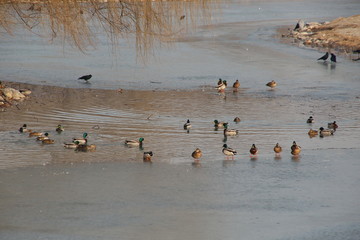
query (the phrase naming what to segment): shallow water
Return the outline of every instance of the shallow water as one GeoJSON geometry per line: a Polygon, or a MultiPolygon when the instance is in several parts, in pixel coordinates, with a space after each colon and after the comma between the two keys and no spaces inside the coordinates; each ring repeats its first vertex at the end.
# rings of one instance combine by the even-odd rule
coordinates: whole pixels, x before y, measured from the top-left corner
{"type": "Polygon", "coordinates": [[[358,1],[280,1],[264,2],[260,0],[225,5],[222,20],[210,28],[204,27],[181,40],[172,51],[160,50],[155,60],[145,66],[135,65],[134,52],[126,52],[127,59],[116,63],[102,46],[88,56],[46,45],[34,37],[5,41],[0,45],[1,79],[37,84],[86,89],[68,89],[31,86],[37,101],[35,105],[24,103],[19,105],[20,111],[0,112],[0,189],[0,239],[256,239],[312,239],[347,239],[356,240],[360,238],[359,189],[360,105],[358,64],[340,56],[337,65],[319,63],[314,60],[322,54],[318,51],[280,44],[273,36],[278,25],[291,25],[301,18],[308,20],[329,20],[335,17],[355,14],[360,7],[358,1]],[[89,133],[89,142],[98,145],[95,152],[76,152],[62,147],[62,143],[81,136],[83,132],[89,133]],[[47,131],[55,141],[54,145],[45,146],[17,130],[25,122],[32,130],[47,131]],[[336,119],[340,126],[333,136],[308,138],[308,128],[317,129],[336,119]],[[241,83],[241,91],[233,93],[229,88],[224,95],[216,93],[214,86],[220,77],[232,83],[237,77],[241,83]],[[225,121],[240,132],[238,136],[224,138],[222,131],[213,128],[213,119],[225,121]],[[234,161],[226,161],[221,151],[224,142],[239,152],[234,161]],[[126,147],[123,143],[125,139],[133,139],[145,137],[143,149],[126,147]],[[203,155],[200,166],[192,166],[191,152],[197,147],[201,148],[203,155]],[[302,148],[301,157],[291,157],[290,146],[295,139],[302,148]],[[80,75],[88,73],[95,75],[90,84],[83,84],[75,80],[80,75]],[[142,164],[142,152],[154,151],[153,164],[142,164]],[[250,159],[249,150],[254,142],[260,150],[257,158],[250,159]],[[281,157],[275,157],[272,149],[277,141],[283,146],[281,157]],[[274,90],[267,89],[265,83],[273,79],[280,85],[274,90]],[[193,126],[188,134],[182,127],[188,118],[193,126]],[[60,123],[66,130],[58,135],[54,128],[60,123]],[[317,120],[311,126],[305,123],[310,114],[317,120]],[[115,89],[124,88],[123,93],[96,89],[115,89]],[[231,121],[238,115],[242,120],[237,125],[231,121]]]}

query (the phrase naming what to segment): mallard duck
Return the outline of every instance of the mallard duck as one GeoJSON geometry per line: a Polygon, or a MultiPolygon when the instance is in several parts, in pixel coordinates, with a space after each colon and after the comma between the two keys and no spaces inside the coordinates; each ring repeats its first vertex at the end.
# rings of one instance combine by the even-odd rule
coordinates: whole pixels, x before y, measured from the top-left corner
{"type": "Polygon", "coordinates": [[[51,139],[47,138],[49,139],[46,139],[42,140],[42,143],[45,144],[54,144],[55,141],[51,139]]]}
{"type": "Polygon", "coordinates": [[[42,141],[46,139],[49,139],[48,135],[49,137],[49,134],[47,132],[45,133],[43,134],[45,135],[39,136],[35,139],[38,141],[42,141]]]}
{"type": "Polygon", "coordinates": [[[44,134],[41,132],[30,132],[29,135],[29,137],[41,136],[44,134]]]}
{"type": "Polygon", "coordinates": [[[234,91],[237,91],[240,86],[240,84],[239,80],[236,80],[233,85],[234,91]]]}
{"type": "Polygon", "coordinates": [[[237,123],[241,121],[241,120],[239,117],[235,117],[233,121],[237,123]]]}
{"type": "Polygon", "coordinates": [[[225,81],[224,82],[216,87],[216,90],[217,88],[218,92],[222,92],[225,91],[226,87],[226,84],[224,83],[225,81]]]}
{"type": "Polygon", "coordinates": [[[198,148],[197,147],[193,153],[192,152],[192,157],[196,160],[200,159],[202,156],[202,151],[198,148]]]}
{"type": "Polygon", "coordinates": [[[130,146],[141,146],[144,140],[144,139],[145,138],[141,137],[137,140],[125,140],[125,145],[130,146]]]}
{"type": "Polygon", "coordinates": [[[73,143],[78,142],[78,144],[86,144],[87,142],[87,136],[89,135],[85,132],[84,134],[83,132],[83,137],[81,138],[73,138],[73,143]]]}
{"type": "Polygon", "coordinates": [[[282,152],[282,147],[278,144],[280,143],[277,143],[274,148],[275,149],[273,149],[276,154],[278,154],[282,152]]]}
{"type": "Polygon", "coordinates": [[[24,133],[29,132],[33,132],[29,129],[27,129],[27,124],[23,124],[23,126],[19,128],[19,132],[24,133]]]}
{"type": "Polygon", "coordinates": [[[267,83],[266,86],[271,87],[269,88],[274,88],[278,85],[277,84],[273,79],[272,81],[267,83]]]}
{"type": "Polygon", "coordinates": [[[225,127],[225,128],[223,132],[224,134],[224,136],[234,136],[238,134],[238,130],[232,129],[228,129],[226,123],[224,127],[225,127]]]}
{"type": "Polygon", "coordinates": [[[219,120],[214,120],[214,127],[216,128],[220,128],[225,126],[229,123],[221,122],[217,121],[219,120]]]}
{"type": "Polygon", "coordinates": [[[330,123],[328,123],[328,128],[336,130],[338,127],[337,123],[336,122],[335,120],[334,122],[330,123]]]}
{"type": "Polygon", "coordinates": [[[295,141],[293,141],[293,145],[291,147],[291,154],[294,155],[299,155],[301,151],[301,147],[298,145],[297,145],[295,141]]]}
{"type": "Polygon", "coordinates": [[[78,142],[74,142],[70,143],[63,143],[64,148],[72,149],[76,149],[78,144],[80,143],[78,142]]]}
{"type": "Polygon", "coordinates": [[[219,85],[223,84],[223,82],[221,78],[220,77],[217,83],[217,86],[221,86],[219,85]]]}
{"type": "Polygon", "coordinates": [[[227,146],[227,144],[224,144],[223,147],[222,151],[225,156],[226,154],[226,157],[227,161],[229,157],[232,157],[232,161],[234,159],[234,155],[238,154],[237,153],[235,150],[227,146]]]}
{"type": "Polygon", "coordinates": [[[79,144],[76,146],[76,150],[79,151],[95,151],[96,149],[96,145],[94,144],[89,144],[91,145],[85,144],[79,144]]]}
{"type": "Polygon", "coordinates": [[[250,154],[252,155],[256,155],[258,152],[258,150],[256,146],[254,145],[256,144],[252,144],[252,147],[250,149],[250,154]]]}
{"type": "Polygon", "coordinates": [[[151,162],[151,159],[153,155],[153,152],[151,151],[147,152],[144,152],[143,155],[143,161],[146,162],[151,162]]]}
{"type": "Polygon", "coordinates": [[[317,136],[318,135],[318,131],[316,130],[310,129],[308,132],[308,134],[310,137],[317,136]]]}
{"type": "Polygon", "coordinates": [[[307,123],[314,123],[314,119],[311,115],[307,120],[307,123]]]}
{"type": "Polygon", "coordinates": [[[65,130],[64,129],[62,126],[62,125],[59,124],[56,129],[57,132],[60,133],[65,130]]]}
{"type": "Polygon", "coordinates": [[[322,126],[319,130],[319,133],[320,137],[329,136],[333,135],[334,134],[334,130],[332,129],[324,129],[322,126]]]}
{"type": "Polygon", "coordinates": [[[191,128],[192,126],[189,119],[188,119],[186,123],[185,123],[183,127],[184,127],[185,130],[191,128]]]}

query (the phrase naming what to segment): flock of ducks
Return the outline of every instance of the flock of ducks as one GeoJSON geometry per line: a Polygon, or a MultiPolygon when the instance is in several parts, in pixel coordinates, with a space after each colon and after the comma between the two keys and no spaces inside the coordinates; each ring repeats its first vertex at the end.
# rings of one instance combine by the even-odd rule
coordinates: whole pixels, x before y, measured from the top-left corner
{"type": "MultiPolygon", "coordinates": [[[[83,133],[82,138],[73,138],[71,142],[63,144],[64,148],[73,149],[77,151],[96,151],[96,144],[88,144],[88,133],[83,133]]],[[[49,138],[49,134],[47,133],[33,131],[27,128],[27,124],[23,124],[23,126],[19,128],[19,132],[24,133],[28,133],[30,137],[36,137],[36,141],[40,141],[44,144],[52,144],[56,141],[49,138]]],[[[333,135],[338,126],[335,120],[334,122],[328,123],[328,129],[321,127],[317,130],[309,129],[308,136],[313,137],[318,135],[321,137],[329,136],[333,135]]],[[[214,125],[215,129],[223,128],[223,134],[226,140],[226,136],[234,136],[238,135],[239,131],[235,129],[228,129],[228,122],[221,122],[217,120],[214,120],[214,125]]],[[[222,153],[226,156],[226,160],[234,160],[234,156],[237,155],[237,151],[231,148],[225,143],[222,147],[222,153]]],[[[144,138],[140,137],[139,139],[133,140],[125,140],[124,144],[129,147],[133,147],[137,146],[142,149],[144,138]]],[[[200,159],[203,155],[201,149],[197,148],[191,154],[195,164],[200,163],[200,159]]],[[[218,81],[216,89],[220,92],[224,92],[227,86],[227,81],[220,78],[218,81]]],[[[294,140],[291,149],[291,153],[293,156],[297,156],[301,153],[301,148],[294,140]]],[[[152,150],[147,152],[143,152],[143,162],[150,162],[153,155],[152,150]]],[[[254,143],[249,150],[251,157],[257,157],[258,149],[254,143]]],[[[277,142],[273,149],[277,157],[282,152],[282,148],[277,142]]],[[[189,118],[182,127],[189,132],[189,130],[192,126],[189,118]]],[[[233,84],[233,92],[237,91],[240,86],[239,80],[236,80],[233,84]]],[[[272,89],[276,87],[277,83],[273,80],[265,84],[272,89]]],[[[59,133],[63,132],[65,128],[61,125],[58,125],[55,130],[59,133]]],[[[314,123],[314,119],[311,115],[306,122],[310,124],[314,123]]],[[[91,77],[91,75],[86,75],[79,78],[88,81],[91,77]]],[[[235,117],[233,121],[237,123],[241,121],[239,117],[235,117]]]]}
{"type": "MultiPolygon", "coordinates": [[[[71,142],[68,143],[64,142],[62,147],[69,149],[75,149],[75,151],[81,151],[85,152],[90,151],[96,151],[96,144],[88,144],[88,133],[84,132],[81,138],[73,138],[71,142]]],[[[44,144],[54,144],[55,140],[49,138],[49,132],[37,132],[27,128],[27,124],[23,124],[23,126],[19,128],[19,133],[28,133],[30,137],[36,137],[36,140],[44,144]]],[[[144,139],[142,136],[138,139],[134,140],[125,140],[124,144],[129,147],[133,147],[138,146],[141,150],[144,139]]],[[[143,152],[143,158],[144,162],[151,162],[151,158],[153,155],[153,151],[143,152]]],[[[58,125],[55,130],[59,134],[65,130],[62,125],[58,125]]]]}
{"type": "MultiPolygon", "coordinates": [[[[329,128],[325,129],[324,127],[320,127],[319,130],[315,130],[311,128],[308,133],[308,134],[310,137],[314,137],[319,135],[321,137],[329,136],[333,135],[336,130],[338,127],[336,121],[334,121],[327,124],[327,126],[329,128]]],[[[310,124],[314,123],[314,118],[311,116],[310,116],[307,121],[308,124],[310,124]]]]}
{"type": "MultiPolygon", "coordinates": [[[[223,133],[225,138],[228,136],[234,136],[238,135],[238,130],[232,129],[228,129],[228,123],[226,122],[219,122],[218,120],[214,120],[214,126],[217,131],[219,128],[223,128],[223,133]]],[[[222,147],[222,152],[225,156],[227,161],[228,160],[234,160],[234,156],[237,155],[237,151],[232,148],[231,148],[225,143],[222,147]]],[[[200,159],[202,156],[202,151],[198,148],[196,148],[194,152],[193,151],[191,155],[194,159],[194,164],[198,164],[200,163],[200,159]]],[[[299,155],[301,151],[301,147],[294,141],[291,147],[291,154],[295,156],[299,155]]],[[[254,159],[257,155],[258,151],[258,149],[255,144],[252,144],[252,145],[249,151],[250,153],[250,157],[254,159]]],[[[273,152],[274,150],[276,156],[279,156],[282,151],[282,147],[277,142],[275,146],[274,145],[273,152]]],[[[184,129],[188,130],[191,126],[190,120],[188,119],[184,125],[184,129]]],[[[235,122],[239,122],[240,118],[235,116],[234,121],[235,122]]]]}
{"type": "MultiPolygon", "coordinates": [[[[328,123],[328,129],[321,127],[317,130],[310,129],[308,133],[309,136],[312,137],[319,135],[321,137],[329,136],[333,135],[338,126],[335,120],[334,122],[328,123]]],[[[216,129],[220,128],[224,128],[223,133],[225,138],[228,136],[235,136],[238,134],[238,130],[232,129],[228,129],[228,122],[219,122],[218,120],[214,120],[214,126],[216,129]]],[[[226,160],[234,160],[234,156],[237,154],[237,151],[227,146],[227,144],[223,144],[222,149],[222,153],[226,156],[226,160]]],[[[299,156],[301,152],[301,147],[294,140],[290,149],[293,156],[299,156]]],[[[216,89],[220,92],[224,92],[227,86],[227,81],[220,78],[217,83],[216,89]]],[[[202,151],[197,147],[194,152],[190,155],[194,158],[194,163],[199,163],[202,156],[202,151]]],[[[256,157],[259,149],[253,143],[249,151],[250,153],[250,157],[256,157]]],[[[277,142],[273,149],[277,157],[282,151],[282,147],[277,142]]],[[[240,81],[236,80],[233,85],[233,91],[236,92],[240,86],[240,81]]],[[[273,80],[265,84],[272,89],[276,87],[277,83],[273,80]]],[[[189,130],[191,126],[190,120],[188,119],[183,128],[189,130]]],[[[311,115],[307,121],[308,125],[314,123],[314,119],[311,115]]],[[[331,54],[331,61],[336,63],[336,56],[333,54],[331,54]]],[[[329,54],[328,53],[318,60],[326,60],[329,54]]],[[[240,122],[240,118],[235,116],[234,122],[240,122]]]]}
{"type": "MultiPolygon", "coordinates": [[[[224,92],[228,85],[226,80],[222,80],[220,77],[217,83],[217,86],[215,87],[218,91],[219,93],[224,92]]],[[[233,83],[233,91],[236,92],[237,92],[240,86],[240,83],[238,79],[233,83]]],[[[265,85],[269,87],[272,89],[276,87],[277,85],[276,81],[272,80],[265,85]]]]}

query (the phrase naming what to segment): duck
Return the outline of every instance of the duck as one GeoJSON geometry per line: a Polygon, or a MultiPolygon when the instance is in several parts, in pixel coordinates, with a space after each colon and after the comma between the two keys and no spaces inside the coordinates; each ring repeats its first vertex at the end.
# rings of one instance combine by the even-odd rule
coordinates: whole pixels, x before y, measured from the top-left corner
{"type": "Polygon", "coordinates": [[[137,140],[125,140],[125,145],[130,146],[142,146],[142,144],[144,140],[144,139],[145,138],[141,137],[137,140]]]}
{"type": "Polygon", "coordinates": [[[19,128],[19,132],[23,133],[30,132],[32,131],[29,129],[27,129],[27,124],[23,124],[23,126],[19,128]]]}
{"type": "Polygon", "coordinates": [[[78,142],[78,144],[86,144],[87,142],[87,136],[89,135],[85,132],[84,134],[83,132],[83,137],[81,138],[73,138],[73,143],[78,142]]]}
{"type": "Polygon", "coordinates": [[[234,91],[237,91],[240,86],[240,83],[238,79],[234,82],[233,87],[234,91]]]}
{"type": "Polygon", "coordinates": [[[189,119],[188,119],[186,123],[185,123],[183,127],[184,127],[185,130],[191,128],[192,126],[189,119]]]}
{"type": "Polygon", "coordinates": [[[197,147],[193,153],[192,151],[192,156],[195,160],[199,160],[202,156],[202,151],[198,148],[197,147]]]}
{"type": "Polygon", "coordinates": [[[224,127],[229,123],[221,122],[217,121],[219,120],[214,120],[214,127],[216,128],[220,128],[224,127]]]}
{"type": "Polygon", "coordinates": [[[42,143],[45,144],[54,144],[55,141],[52,139],[48,139],[50,138],[42,140],[42,143]]]}
{"type": "Polygon", "coordinates": [[[64,148],[71,149],[76,149],[79,144],[80,143],[76,141],[76,142],[69,143],[65,143],[65,141],[63,144],[64,148]]]}
{"type": "Polygon", "coordinates": [[[146,162],[151,162],[151,159],[153,155],[153,152],[151,151],[147,151],[149,152],[144,152],[143,155],[143,161],[146,162]]]}
{"type": "Polygon", "coordinates": [[[271,87],[269,88],[274,88],[278,85],[277,84],[273,79],[272,81],[267,83],[266,86],[271,87]]]}
{"type": "Polygon", "coordinates": [[[38,141],[42,141],[46,139],[49,139],[48,135],[49,137],[49,134],[47,132],[45,133],[43,134],[45,135],[39,136],[35,139],[38,141]]]}
{"type": "Polygon", "coordinates": [[[294,140],[293,143],[293,145],[291,147],[291,154],[294,155],[299,155],[301,151],[301,147],[298,145],[297,144],[294,140]]]}
{"type": "Polygon", "coordinates": [[[241,120],[239,117],[235,117],[233,121],[237,123],[241,121],[241,120]]]}
{"type": "Polygon", "coordinates": [[[63,126],[59,124],[56,129],[56,132],[61,133],[63,130],[64,132],[64,127],[63,126]]]}
{"type": "Polygon", "coordinates": [[[225,90],[227,86],[227,81],[225,80],[223,80],[221,84],[216,87],[216,90],[217,88],[218,92],[222,92],[225,91],[225,90]]]}
{"type": "Polygon", "coordinates": [[[37,136],[35,137],[41,136],[44,134],[41,132],[30,132],[29,135],[29,137],[34,137],[37,136]]]}
{"type": "Polygon", "coordinates": [[[223,147],[222,151],[225,156],[226,154],[226,157],[227,161],[229,157],[231,157],[233,161],[234,159],[234,155],[238,154],[237,153],[235,150],[227,146],[227,144],[224,144],[223,147]]]}
{"type": "Polygon", "coordinates": [[[282,147],[278,144],[280,143],[276,143],[276,144],[273,150],[274,150],[275,154],[278,154],[282,152],[282,147]]]}
{"type": "Polygon", "coordinates": [[[334,122],[330,123],[328,123],[328,128],[330,129],[334,129],[335,131],[338,127],[337,123],[336,122],[335,120],[334,122]]]}
{"type": "Polygon", "coordinates": [[[256,144],[252,144],[252,147],[250,149],[250,154],[252,155],[256,155],[258,152],[258,150],[256,146],[254,145],[256,144]]]}
{"type": "Polygon", "coordinates": [[[310,137],[317,136],[318,135],[318,131],[316,130],[310,129],[308,132],[308,134],[310,137]]]}
{"type": "Polygon", "coordinates": [[[224,136],[234,136],[238,134],[238,130],[233,129],[229,129],[227,128],[227,124],[223,127],[225,127],[223,132],[224,134],[224,136]]]}
{"type": "Polygon", "coordinates": [[[220,77],[217,83],[217,86],[221,86],[219,85],[223,84],[223,82],[221,78],[220,77]]]}
{"type": "Polygon", "coordinates": [[[89,144],[91,145],[85,144],[79,144],[77,145],[75,150],[78,151],[95,151],[96,149],[96,145],[94,144],[89,144]]]}
{"type": "Polygon", "coordinates": [[[320,127],[319,132],[320,137],[329,136],[333,135],[334,134],[334,130],[332,129],[325,129],[322,127],[320,127]]]}
{"type": "Polygon", "coordinates": [[[307,120],[307,123],[314,123],[314,119],[311,115],[307,120]]]}

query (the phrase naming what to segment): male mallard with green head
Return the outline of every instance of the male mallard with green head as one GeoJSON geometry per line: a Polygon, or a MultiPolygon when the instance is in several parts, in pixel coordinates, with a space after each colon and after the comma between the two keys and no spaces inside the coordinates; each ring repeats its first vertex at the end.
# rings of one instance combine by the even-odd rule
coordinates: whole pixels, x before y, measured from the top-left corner
{"type": "Polygon", "coordinates": [[[333,135],[334,134],[334,130],[332,129],[325,129],[322,127],[320,127],[319,132],[320,137],[329,136],[333,135]]]}
{"type": "Polygon", "coordinates": [[[225,156],[226,154],[226,158],[228,161],[229,157],[231,157],[233,161],[234,159],[234,155],[238,154],[237,153],[235,150],[227,146],[227,144],[224,144],[223,147],[222,151],[225,156]]]}
{"type": "Polygon", "coordinates": [[[192,126],[189,119],[188,119],[186,123],[184,124],[183,128],[186,130],[190,129],[192,126]]]}
{"type": "Polygon", "coordinates": [[[46,140],[44,139],[49,139],[48,135],[49,137],[49,134],[47,133],[47,132],[43,134],[45,135],[39,136],[37,137],[36,140],[41,141],[46,140]]]}
{"type": "Polygon", "coordinates": [[[72,149],[76,149],[79,144],[79,142],[75,141],[77,142],[67,143],[63,143],[64,148],[72,149]]]}
{"type": "Polygon", "coordinates": [[[63,126],[59,124],[56,129],[57,132],[60,133],[63,131],[64,131],[64,127],[63,126]]]}
{"type": "Polygon", "coordinates": [[[27,129],[27,124],[23,124],[23,126],[19,128],[19,132],[24,133],[31,132],[31,130],[29,129],[27,129]]]}
{"type": "Polygon", "coordinates": [[[314,119],[311,115],[307,120],[307,124],[308,122],[309,124],[314,123],[314,119]]]}
{"type": "Polygon", "coordinates": [[[225,127],[223,132],[224,134],[224,136],[234,136],[238,134],[238,130],[233,129],[229,129],[227,128],[227,124],[225,124],[224,127],[225,127]]]}
{"type": "Polygon", "coordinates": [[[151,151],[147,151],[149,152],[144,152],[143,155],[143,162],[151,162],[151,159],[153,155],[153,152],[151,151]]]}
{"type": "Polygon", "coordinates": [[[85,144],[87,143],[87,139],[88,135],[85,131],[85,133],[83,133],[83,137],[81,138],[73,138],[73,143],[78,142],[78,144],[85,144]]]}
{"type": "Polygon", "coordinates": [[[219,120],[214,120],[214,127],[217,128],[221,128],[227,125],[229,123],[221,122],[217,121],[219,120]]]}
{"type": "Polygon", "coordinates": [[[291,154],[294,155],[299,155],[301,151],[301,147],[298,145],[297,144],[294,140],[293,143],[293,145],[291,147],[291,154]]]}
{"type": "Polygon", "coordinates": [[[125,145],[130,146],[142,146],[144,139],[145,138],[141,137],[137,140],[125,140],[125,145]]]}

